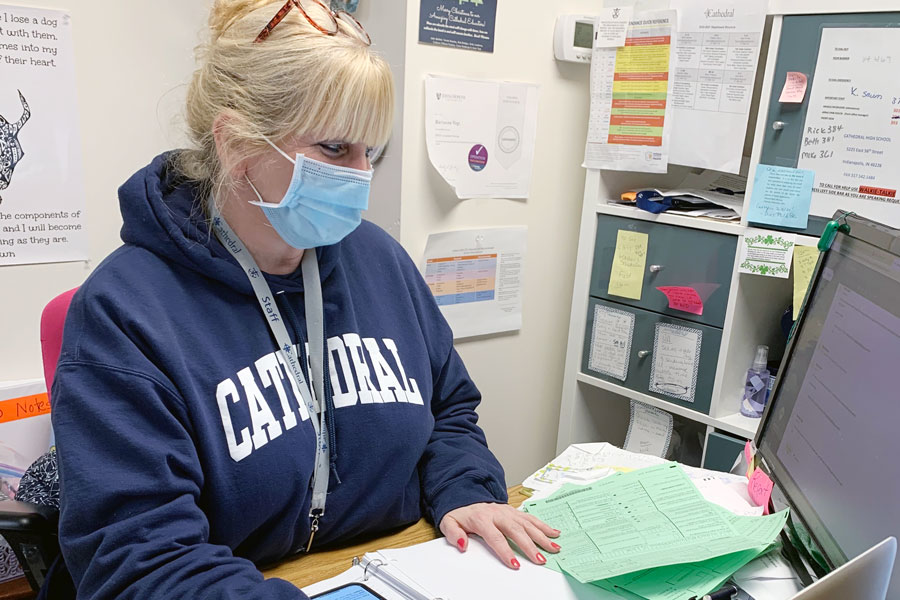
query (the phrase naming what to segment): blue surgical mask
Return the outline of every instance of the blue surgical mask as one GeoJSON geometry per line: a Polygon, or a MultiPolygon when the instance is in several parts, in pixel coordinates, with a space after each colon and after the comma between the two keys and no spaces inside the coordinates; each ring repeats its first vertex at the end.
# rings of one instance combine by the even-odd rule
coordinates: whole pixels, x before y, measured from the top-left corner
{"type": "Polygon", "coordinates": [[[305,249],[336,244],[358,227],[361,221],[361,212],[368,208],[370,184],[373,172],[338,166],[308,158],[299,153],[294,160],[269,140],[272,146],[295,166],[290,184],[282,200],[277,204],[268,203],[264,201],[254,185],[247,179],[260,201],[250,203],[261,207],[272,226],[286,243],[297,249],[305,249]]]}

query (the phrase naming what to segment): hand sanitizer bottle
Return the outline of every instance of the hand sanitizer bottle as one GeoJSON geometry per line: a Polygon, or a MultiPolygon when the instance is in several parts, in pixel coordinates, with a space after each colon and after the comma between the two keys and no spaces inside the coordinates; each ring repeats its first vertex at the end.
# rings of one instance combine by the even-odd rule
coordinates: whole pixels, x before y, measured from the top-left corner
{"type": "Polygon", "coordinates": [[[758,345],[756,355],[752,366],[747,373],[744,393],[740,410],[742,415],[754,418],[760,418],[765,410],[770,374],[767,368],[768,347],[764,345],[758,345]]]}

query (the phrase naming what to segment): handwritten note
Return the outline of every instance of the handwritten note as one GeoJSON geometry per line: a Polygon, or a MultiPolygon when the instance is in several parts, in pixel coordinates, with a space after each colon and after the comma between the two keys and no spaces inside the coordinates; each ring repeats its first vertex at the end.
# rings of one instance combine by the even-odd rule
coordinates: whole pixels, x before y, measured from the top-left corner
{"type": "Polygon", "coordinates": [[[794,268],[793,297],[793,318],[795,321],[798,317],[819,256],[818,248],[813,246],[801,246],[799,245],[795,247],[793,260],[794,268]]]}
{"type": "Polygon", "coordinates": [[[703,315],[703,301],[698,291],[692,287],[682,286],[661,286],[656,288],[667,297],[670,309],[686,312],[697,315],[703,315]]]}
{"type": "Polygon", "coordinates": [[[50,413],[50,404],[47,393],[40,393],[12,399],[0,401],[0,423],[4,423],[50,413]]]}
{"type": "Polygon", "coordinates": [[[749,222],[801,229],[807,228],[815,174],[812,170],[798,169],[759,164],[756,171],[748,216],[749,222]]]}
{"type": "Polygon", "coordinates": [[[589,360],[589,369],[615,378],[624,381],[627,376],[635,318],[633,313],[598,304],[595,308],[589,360]]]}
{"type": "Polygon", "coordinates": [[[786,75],[786,80],[779,99],[779,103],[801,103],[804,99],[808,83],[808,78],[804,73],[790,71],[786,75]]]}
{"type": "Polygon", "coordinates": [[[636,300],[641,299],[645,265],[649,238],[648,234],[624,230],[619,230],[617,236],[617,242],[610,275],[608,294],[636,300]]]}
{"type": "Polygon", "coordinates": [[[633,7],[618,7],[601,9],[594,24],[595,33],[594,48],[615,48],[625,46],[627,29],[628,24],[631,19],[633,12],[633,7]]]}
{"type": "Polygon", "coordinates": [[[630,420],[623,450],[665,458],[670,444],[673,427],[673,418],[672,414],[658,408],[631,399],[631,409],[630,420]]]}
{"type": "Polygon", "coordinates": [[[657,323],[656,328],[649,391],[690,402],[694,402],[702,338],[702,330],[677,325],[657,323]]]}
{"type": "Polygon", "coordinates": [[[794,234],[788,234],[752,229],[748,229],[745,233],[740,245],[740,253],[739,272],[786,279],[789,277],[790,269],[796,237],[794,234]]]}
{"type": "Polygon", "coordinates": [[[748,483],[748,493],[752,501],[758,506],[764,507],[764,514],[769,514],[768,505],[774,485],[773,481],[762,470],[758,468],[753,471],[748,483]]]}

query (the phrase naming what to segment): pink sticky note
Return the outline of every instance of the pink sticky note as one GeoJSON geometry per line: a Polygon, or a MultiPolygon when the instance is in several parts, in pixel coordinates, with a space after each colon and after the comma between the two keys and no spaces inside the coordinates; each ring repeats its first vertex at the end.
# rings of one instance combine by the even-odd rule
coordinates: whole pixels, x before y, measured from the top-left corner
{"type": "Polygon", "coordinates": [[[697,315],[702,315],[703,311],[703,302],[698,292],[693,287],[677,286],[664,286],[656,288],[667,297],[670,308],[681,311],[697,315]]]}
{"type": "Polygon", "coordinates": [[[798,72],[787,72],[785,83],[778,102],[785,103],[799,103],[803,101],[806,92],[808,80],[805,74],[798,72]]]}
{"type": "Polygon", "coordinates": [[[745,445],[744,450],[744,455],[747,465],[747,471],[746,475],[749,479],[754,469],[754,461],[753,463],[754,455],[750,440],[748,440],[745,445]]]}
{"type": "Polygon", "coordinates": [[[774,485],[773,481],[764,473],[762,469],[755,469],[748,483],[748,492],[751,499],[756,505],[764,507],[764,514],[769,514],[768,505],[774,485]]]}

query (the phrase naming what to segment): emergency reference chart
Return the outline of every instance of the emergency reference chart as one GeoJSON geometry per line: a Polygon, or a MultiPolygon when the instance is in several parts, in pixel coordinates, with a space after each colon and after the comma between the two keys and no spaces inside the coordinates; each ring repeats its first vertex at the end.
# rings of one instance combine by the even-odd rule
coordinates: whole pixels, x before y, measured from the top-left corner
{"type": "Polygon", "coordinates": [[[78,261],[88,259],[88,244],[84,218],[85,196],[77,108],[71,19],[69,13],[63,11],[0,5],[0,151],[0,265],[78,261]]]}

